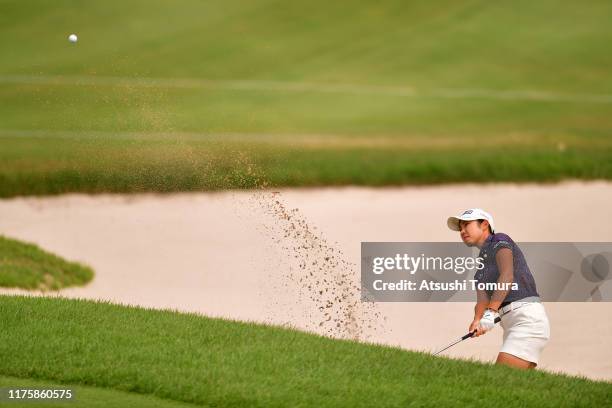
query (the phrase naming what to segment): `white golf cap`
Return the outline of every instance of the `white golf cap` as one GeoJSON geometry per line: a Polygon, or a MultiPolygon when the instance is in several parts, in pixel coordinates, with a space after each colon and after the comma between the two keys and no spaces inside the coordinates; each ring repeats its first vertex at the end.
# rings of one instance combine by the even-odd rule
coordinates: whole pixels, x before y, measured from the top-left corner
{"type": "Polygon", "coordinates": [[[448,218],[447,223],[448,227],[452,230],[456,231],[460,231],[460,221],[484,220],[488,221],[492,231],[495,231],[494,221],[492,216],[487,212],[479,208],[472,208],[461,212],[458,216],[453,216],[448,218]]]}

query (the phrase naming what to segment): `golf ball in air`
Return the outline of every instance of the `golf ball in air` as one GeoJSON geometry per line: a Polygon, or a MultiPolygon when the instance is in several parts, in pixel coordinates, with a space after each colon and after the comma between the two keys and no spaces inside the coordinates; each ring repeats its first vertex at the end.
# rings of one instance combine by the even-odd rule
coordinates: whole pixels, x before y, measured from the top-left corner
{"type": "Polygon", "coordinates": [[[70,34],[68,38],[71,43],[76,43],[78,38],[76,34],[70,34]]]}

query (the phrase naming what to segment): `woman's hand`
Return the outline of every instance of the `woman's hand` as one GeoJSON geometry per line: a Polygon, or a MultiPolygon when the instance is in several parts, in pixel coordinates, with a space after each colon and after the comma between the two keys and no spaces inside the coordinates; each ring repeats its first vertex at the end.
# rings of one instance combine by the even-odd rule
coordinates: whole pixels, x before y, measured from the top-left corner
{"type": "Polygon", "coordinates": [[[477,337],[481,335],[486,333],[486,332],[480,329],[480,319],[476,319],[470,324],[468,332],[474,332],[474,333],[472,337],[477,337]]]}
{"type": "Polygon", "coordinates": [[[492,330],[495,326],[495,322],[498,317],[499,319],[499,314],[497,311],[490,308],[487,308],[484,313],[479,323],[479,330],[482,330],[484,332],[492,330]]]}

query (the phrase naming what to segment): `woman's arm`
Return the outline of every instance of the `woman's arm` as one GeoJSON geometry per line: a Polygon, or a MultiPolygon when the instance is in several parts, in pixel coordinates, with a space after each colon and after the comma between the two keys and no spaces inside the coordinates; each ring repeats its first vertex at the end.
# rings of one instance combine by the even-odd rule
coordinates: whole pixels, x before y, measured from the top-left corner
{"type": "Polygon", "coordinates": [[[475,311],[474,316],[474,320],[480,320],[484,312],[490,303],[490,299],[485,290],[477,290],[477,302],[474,309],[475,311]]]}
{"type": "Polygon", "coordinates": [[[477,290],[477,302],[474,308],[474,318],[472,322],[469,327],[468,331],[471,332],[475,331],[474,337],[477,337],[485,332],[478,330],[479,323],[485,310],[490,305],[490,300],[485,290],[477,290]]]}
{"type": "MultiPolygon", "coordinates": [[[[495,257],[499,273],[498,284],[506,284],[508,288],[513,281],[513,254],[511,249],[507,248],[500,248],[497,252],[495,257]]],[[[491,299],[488,305],[488,308],[498,311],[510,289],[500,289],[493,292],[491,299]]]]}

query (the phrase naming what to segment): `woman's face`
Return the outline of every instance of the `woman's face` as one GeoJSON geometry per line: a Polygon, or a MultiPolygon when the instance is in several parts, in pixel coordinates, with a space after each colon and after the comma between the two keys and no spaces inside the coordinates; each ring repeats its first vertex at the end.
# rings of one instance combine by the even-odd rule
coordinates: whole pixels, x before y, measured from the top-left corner
{"type": "Polygon", "coordinates": [[[460,221],[459,225],[461,238],[466,245],[471,246],[475,246],[481,239],[485,229],[486,228],[485,223],[482,223],[477,220],[471,221],[460,221]]]}

